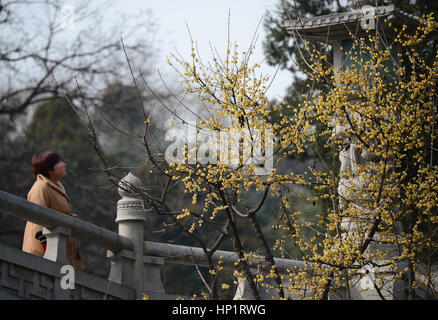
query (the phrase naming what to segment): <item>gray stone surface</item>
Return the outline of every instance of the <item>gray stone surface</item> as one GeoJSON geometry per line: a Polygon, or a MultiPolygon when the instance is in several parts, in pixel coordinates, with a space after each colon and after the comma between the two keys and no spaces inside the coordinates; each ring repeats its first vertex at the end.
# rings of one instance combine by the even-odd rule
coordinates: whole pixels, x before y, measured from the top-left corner
{"type": "Polygon", "coordinates": [[[141,181],[131,173],[121,180],[119,184],[119,193],[122,198],[117,204],[117,216],[115,221],[118,225],[118,234],[131,240],[134,246],[134,258],[131,265],[125,264],[119,267],[120,262],[116,259],[114,265],[112,262],[112,268],[124,269],[118,272],[126,273],[130,269],[132,274],[132,278],[124,277],[131,281],[126,282],[127,285],[133,287],[136,291],[136,295],[137,299],[142,299],[144,291],[144,256],[143,252],[144,232],[144,224],[146,220],[146,211],[143,200],[137,194],[136,190],[143,187],[141,181]]]}
{"type": "Polygon", "coordinates": [[[72,299],[79,300],[94,300],[135,299],[135,294],[134,290],[116,283],[110,282],[106,279],[93,275],[89,274],[85,271],[75,270],[75,288],[66,290],[61,288],[61,278],[65,275],[59,271],[63,265],[22,251],[18,249],[0,245],[0,299],[34,299],[49,300],[64,299],[68,300],[72,299]]]}
{"type": "Polygon", "coordinates": [[[43,233],[47,238],[47,246],[46,251],[44,255],[44,258],[52,261],[57,262],[64,264],[68,264],[67,251],[66,249],[67,241],[71,234],[70,230],[62,226],[56,226],[53,230],[49,230],[46,228],[43,229],[43,233]]]}
{"type": "Polygon", "coordinates": [[[0,209],[3,214],[8,214],[24,220],[34,222],[51,230],[58,226],[62,226],[71,230],[71,236],[82,241],[89,242],[101,247],[108,249],[114,252],[119,251],[123,249],[130,250],[134,248],[132,241],[118,234],[88,222],[56,211],[48,208],[37,205],[24,199],[0,190],[0,209]]]}

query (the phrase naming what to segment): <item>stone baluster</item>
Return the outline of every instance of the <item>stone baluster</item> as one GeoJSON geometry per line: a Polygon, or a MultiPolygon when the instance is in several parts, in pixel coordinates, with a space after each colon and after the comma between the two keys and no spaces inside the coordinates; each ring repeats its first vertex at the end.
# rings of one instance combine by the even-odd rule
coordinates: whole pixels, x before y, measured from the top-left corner
{"type": "MultiPolygon", "coordinates": [[[[71,233],[70,229],[62,226],[58,226],[50,230],[43,227],[43,233],[47,239],[47,244],[45,253],[44,258],[58,263],[64,265],[68,265],[70,264],[67,257],[67,239],[70,237],[71,233]]],[[[54,294],[53,299],[58,300],[65,300],[70,299],[70,288],[63,288],[61,284],[61,278],[56,278],[54,286],[54,294]]]]}
{"type": "Polygon", "coordinates": [[[71,233],[69,229],[62,226],[58,226],[51,230],[43,227],[43,233],[47,239],[47,245],[44,257],[46,259],[63,264],[69,264],[67,256],[67,252],[66,243],[68,238],[70,237],[71,233]]]}
{"type": "MultiPolygon", "coordinates": [[[[262,271],[254,268],[250,268],[251,272],[255,279],[257,274],[261,272],[265,275],[264,279],[262,283],[257,283],[257,288],[259,292],[260,298],[263,300],[276,300],[280,299],[280,297],[275,279],[270,278],[266,277],[267,273],[262,271]]],[[[234,275],[237,279],[238,283],[233,299],[236,300],[246,299],[253,300],[254,296],[249,285],[248,281],[245,276],[240,276],[239,273],[235,272],[234,275]]],[[[280,275],[282,278],[282,282],[283,288],[287,288],[290,284],[287,279],[286,275],[280,275]]],[[[292,298],[292,295],[285,292],[286,296],[285,299],[292,298]]]]}
{"type": "MultiPolygon", "coordinates": [[[[234,271],[234,275],[237,279],[238,284],[234,295],[233,300],[241,300],[243,299],[254,300],[254,296],[249,285],[248,280],[245,276],[239,275],[239,273],[234,271]]],[[[259,292],[260,297],[264,300],[271,300],[266,296],[265,291],[259,284],[257,284],[257,288],[259,292]]],[[[258,271],[257,269],[251,268],[250,270],[254,278],[258,271]]]]}
{"type": "Polygon", "coordinates": [[[164,264],[164,258],[160,257],[144,256],[144,291],[147,296],[153,299],[159,299],[165,295],[165,291],[162,280],[161,275],[161,270],[164,264]]]}

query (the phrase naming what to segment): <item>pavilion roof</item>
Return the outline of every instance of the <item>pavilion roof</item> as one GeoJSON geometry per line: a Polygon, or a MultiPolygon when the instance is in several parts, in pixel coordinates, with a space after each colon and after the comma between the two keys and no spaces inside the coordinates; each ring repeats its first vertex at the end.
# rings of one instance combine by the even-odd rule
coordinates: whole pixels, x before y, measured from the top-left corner
{"type": "MultiPolygon", "coordinates": [[[[298,36],[311,40],[318,40],[323,42],[328,41],[337,41],[351,38],[350,33],[360,36],[365,35],[366,31],[361,26],[361,21],[366,17],[362,9],[358,9],[345,12],[337,13],[314,17],[305,18],[301,18],[289,21],[285,25],[286,29],[292,34],[298,36]]],[[[377,20],[376,25],[379,31],[385,32],[385,36],[390,37],[394,35],[393,26],[400,29],[405,23],[409,30],[415,30],[421,20],[421,18],[405,12],[397,8],[393,5],[374,7],[377,20]],[[388,24],[389,22],[392,25],[391,30],[388,24]],[[384,23],[385,19],[387,23],[384,23]]]]}

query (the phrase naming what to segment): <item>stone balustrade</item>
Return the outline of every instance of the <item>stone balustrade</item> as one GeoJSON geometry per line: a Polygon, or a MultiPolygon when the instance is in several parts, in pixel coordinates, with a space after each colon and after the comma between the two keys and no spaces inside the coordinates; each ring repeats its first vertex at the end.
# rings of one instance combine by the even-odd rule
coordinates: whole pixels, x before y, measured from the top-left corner
{"type": "MultiPolygon", "coordinates": [[[[122,197],[117,204],[117,216],[115,221],[118,225],[118,234],[90,223],[35,204],[16,196],[0,191],[0,212],[42,225],[44,229],[43,233],[47,236],[47,247],[44,259],[13,248],[0,246],[0,297],[10,298],[14,296],[23,298],[66,299],[141,299],[145,293],[152,299],[174,299],[179,296],[166,294],[161,277],[161,269],[165,263],[207,266],[204,251],[200,248],[145,241],[144,236],[144,224],[151,211],[135,193],[135,188],[143,188],[139,179],[130,173],[119,183],[119,193],[122,197]],[[76,270],[79,290],[59,290],[59,284],[63,275],[60,271],[62,266],[68,265],[65,242],[70,236],[106,249],[107,255],[111,262],[111,268],[108,279],[99,278],[84,271],[76,270]],[[12,285],[2,286],[2,283],[15,282],[17,269],[22,276],[18,282],[22,284],[28,283],[27,287],[15,286],[13,291],[6,289],[12,285]],[[44,286],[39,281],[44,278],[48,284],[44,286]],[[44,291],[44,294],[34,292],[35,290],[44,291]],[[86,292],[84,295],[77,292],[86,292]]],[[[212,261],[216,263],[220,262],[225,269],[235,270],[238,257],[236,253],[227,251],[217,250],[212,256],[212,261]]],[[[285,274],[296,268],[302,269],[307,267],[303,262],[276,258],[275,261],[280,274],[285,274]]],[[[254,257],[248,261],[254,273],[261,272],[269,273],[269,266],[262,257],[254,257]]],[[[239,284],[234,298],[253,298],[245,280],[238,277],[239,284]]],[[[273,295],[261,293],[262,298],[271,299],[273,295]]]]}

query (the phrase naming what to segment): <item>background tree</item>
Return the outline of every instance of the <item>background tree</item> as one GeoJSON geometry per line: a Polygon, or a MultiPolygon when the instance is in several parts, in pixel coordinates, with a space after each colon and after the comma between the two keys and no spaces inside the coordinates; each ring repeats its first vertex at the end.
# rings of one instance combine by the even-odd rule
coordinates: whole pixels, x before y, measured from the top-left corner
{"type": "MultiPolygon", "coordinates": [[[[0,115],[6,115],[12,118],[26,112],[28,108],[59,92],[66,94],[73,98],[79,96],[76,91],[75,78],[84,85],[82,96],[91,103],[96,99],[98,89],[103,87],[105,79],[123,79],[127,69],[121,67],[124,61],[121,52],[120,37],[124,36],[126,44],[137,57],[151,57],[151,49],[145,40],[135,39],[136,33],[128,29],[122,17],[119,25],[107,29],[107,33],[102,33],[102,17],[108,4],[97,7],[89,2],[81,2],[69,7],[67,2],[46,0],[35,2],[1,1],[0,21],[1,25],[0,42],[0,65],[2,84],[0,88],[0,115]],[[72,19],[65,15],[65,8],[74,8],[72,19]]],[[[146,22],[133,23],[130,27],[145,31],[154,32],[149,15],[146,22]]]]}

